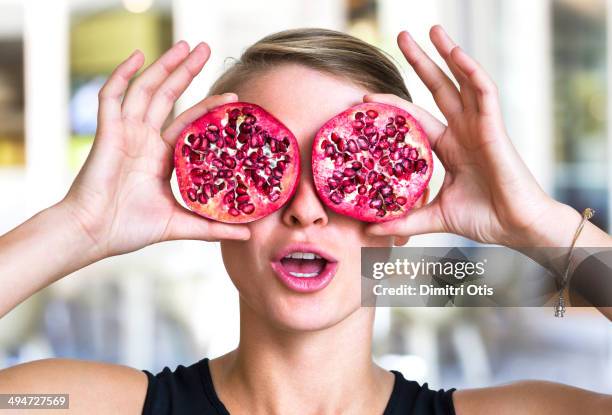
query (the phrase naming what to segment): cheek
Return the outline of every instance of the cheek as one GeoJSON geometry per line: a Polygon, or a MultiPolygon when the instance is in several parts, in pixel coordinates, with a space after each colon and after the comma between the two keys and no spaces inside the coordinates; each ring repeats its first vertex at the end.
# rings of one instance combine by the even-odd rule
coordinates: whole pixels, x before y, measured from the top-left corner
{"type": "MultiPolygon", "coordinates": [[[[352,255],[355,249],[359,250],[362,247],[386,247],[393,246],[394,237],[390,236],[371,236],[366,233],[366,229],[370,224],[348,217],[334,213],[329,214],[330,220],[328,224],[336,228],[336,233],[340,239],[345,243],[348,249],[349,247],[352,255]]],[[[356,254],[359,255],[358,250],[356,254]]]]}
{"type": "Polygon", "coordinates": [[[279,230],[279,213],[277,212],[248,225],[251,232],[251,238],[247,241],[225,241],[221,242],[221,247],[224,264],[228,273],[237,286],[238,282],[247,278],[252,279],[264,274],[268,269],[272,243],[274,239],[275,231],[279,230]]]}

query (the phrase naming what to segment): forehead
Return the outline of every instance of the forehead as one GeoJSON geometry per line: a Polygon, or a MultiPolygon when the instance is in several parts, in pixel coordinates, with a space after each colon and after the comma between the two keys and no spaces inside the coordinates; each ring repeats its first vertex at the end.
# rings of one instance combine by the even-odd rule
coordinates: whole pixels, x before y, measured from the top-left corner
{"type": "Polygon", "coordinates": [[[362,102],[363,95],[369,92],[364,88],[356,85],[349,81],[305,66],[294,64],[283,64],[253,77],[248,82],[241,85],[237,91],[240,100],[254,103],[260,105],[282,121],[298,138],[311,138],[326,121],[349,107],[362,102]]]}

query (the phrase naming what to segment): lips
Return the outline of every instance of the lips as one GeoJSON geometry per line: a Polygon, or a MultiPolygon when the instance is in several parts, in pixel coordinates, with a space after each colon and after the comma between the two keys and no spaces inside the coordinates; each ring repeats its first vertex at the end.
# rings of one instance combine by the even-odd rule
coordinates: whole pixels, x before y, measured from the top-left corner
{"type": "Polygon", "coordinates": [[[271,263],[272,268],[279,280],[288,288],[293,291],[303,293],[309,293],[318,291],[326,287],[332,280],[336,272],[338,264],[336,260],[327,253],[312,245],[306,244],[292,244],[285,247],[277,253],[271,263]]]}

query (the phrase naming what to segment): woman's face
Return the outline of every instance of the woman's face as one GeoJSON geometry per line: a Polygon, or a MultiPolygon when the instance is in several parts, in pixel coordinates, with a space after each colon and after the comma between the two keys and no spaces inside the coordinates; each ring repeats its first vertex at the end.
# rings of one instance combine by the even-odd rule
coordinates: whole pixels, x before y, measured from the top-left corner
{"type": "Polygon", "coordinates": [[[285,206],[271,215],[249,224],[251,238],[247,241],[224,241],[221,245],[225,266],[245,305],[258,316],[281,328],[301,331],[325,328],[340,322],[360,307],[360,246],[390,246],[394,241],[387,237],[372,237],[365,234],[365,223],[331,212],[318,197],[313,183],[311,167],[311,148],[314,137],[318,130],[327,120],[351,106],[362,102],[363,95],[369,92],[351,83],[303,66],[290,64],[279,66],[255,77],[237,90],[239,100],[258,104],[282,121],[295,135],[300,147],[302,171],[295,195],[285,206]],[[286,257],[289,253],[317,253],[322,259],[307,255],[302,259],[286,257]]]}

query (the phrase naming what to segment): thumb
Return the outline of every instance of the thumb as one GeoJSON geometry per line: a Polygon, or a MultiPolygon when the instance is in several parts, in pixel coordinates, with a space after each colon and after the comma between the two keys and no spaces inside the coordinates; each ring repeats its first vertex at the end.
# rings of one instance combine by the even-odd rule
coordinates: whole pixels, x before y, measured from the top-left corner
{"type": "Polygon", "coordinates": [[[168,224],[164,240],[192,240],[215,241],[224,239],[247,240],[250,238],[250,229],[245,225],[233,224],[229,224],[213,221],[202,217],[181,207],[178,207],[168,224]]]}
{"type": "Polygon", "coordinates": [[[370,225],[365,232],[374,236],[409,236],[430,233],[437,233],[444,232],[443,220],[440,214],[440,209],[436,199],[429,204],[411,211],[405,216],[392,221],[370,225]]]}

